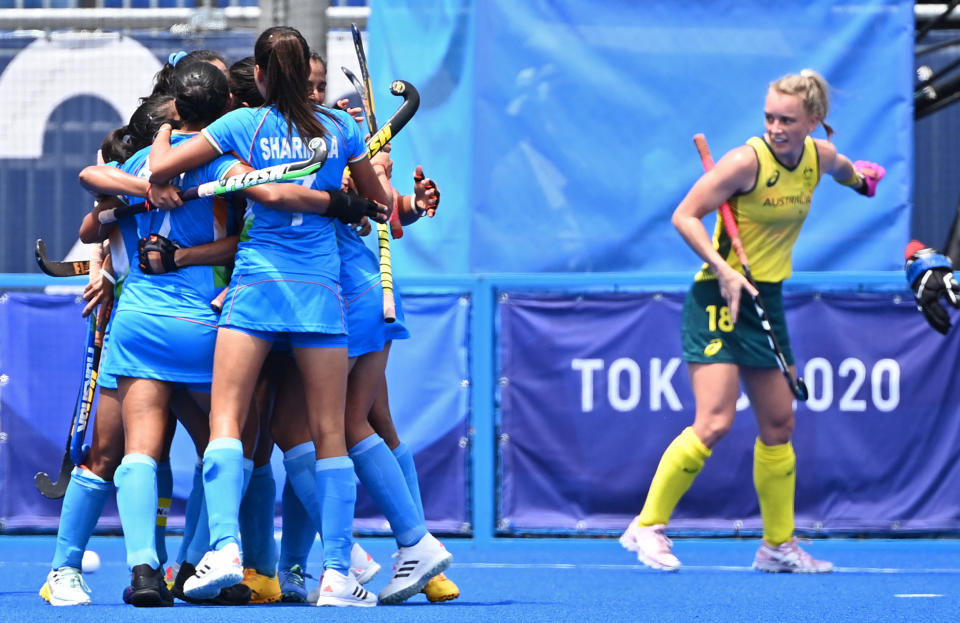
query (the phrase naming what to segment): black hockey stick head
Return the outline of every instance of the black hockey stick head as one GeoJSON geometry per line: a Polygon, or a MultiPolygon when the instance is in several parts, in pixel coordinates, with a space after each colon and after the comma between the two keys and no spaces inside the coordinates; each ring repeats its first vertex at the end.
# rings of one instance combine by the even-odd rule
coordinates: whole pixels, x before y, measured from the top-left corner
{"type": "Polygon", "coordinates": [[[51,480],[49,474],[45,472],[39,472],[34,476],[35,485],[39,492],[45,497],[49,499],[59,499],[63,498],[70,480],[73,464],[69,457],[69,452],[64,457],[56,483],[51,480]]]}
{"type": "Polygon", "coordinates": [[[402,80],[395,80],[391,85],[390,90],[393,95],[402,97],[404,101],[391,117],[367,142],[367,148],[368,157],[371,157],[380,151],[412,118],[420,106],[420,98],[418,90],[409,82],[402,80]]]}
{"type": "Polygon", "coordinates": [[[38,265],[42,271],[48,275],[55,277],[69,277],[89,274],[90,266],[88,261],[53,261],[48,258],[46,246],[42,239],[37,239],[35,249],[35,254],[38,265]]]}
{"type": "Polygon", "coordinates": [[[803,379],[798,376],[795,381],[788,376],[788,380],[790,384],[791,390],[797,400],[804,402],[808,400],[809,396],[807,387],[803,379]]]}

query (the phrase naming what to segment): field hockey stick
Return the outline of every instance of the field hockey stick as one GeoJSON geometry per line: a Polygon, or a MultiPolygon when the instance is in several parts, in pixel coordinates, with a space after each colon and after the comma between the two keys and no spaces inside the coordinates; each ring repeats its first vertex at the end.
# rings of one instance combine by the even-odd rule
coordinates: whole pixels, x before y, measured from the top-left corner
{"type": "Polygon", "coordinates": [[[80,409],[75,419],[75,423],[73,427],[70,451],[72,459],[75,465],[83,464],[88,447],[84,445],[85,436],[92,410],[95,392],[98,384],[100,361],[106,329],[109,323],[114,301],[111,299],[101,305],[95,317],[95,328],[92,352],[88,357],[81,393],[80,409]]]}
{"type": "MultiPolygon", "coordinates": [[[[806,401],[808,397],[808,391],[803,379],[798,376],[794,377],[790,370],[778,340],[769,321],[769,316],[749,267],[748,259],[740,237],[738,227],[730,206],[725,200],[719,209],[723,224],[730,239],[732,247],[742,267],[746,278],[758,291],[756,295],[751,295],[755,309],[774,355],[778,366],[786,379],[792,393],[799,401],[806,401]]],[[[709,150],[704,134],[700,133],[694,136],[694,142],[701,159],[704,170],[709,172],[714,166],[714,162],[709,150]]]]}
{"type": "Polygon", "coordinates": [[[53,261],[48,258],[46,246],[42,239],[36,240],[35,252],[36,260],[41,270],[48,275],[55,277],[69,277],[89,274],[90,268],[90,262],[86,260],[80,261],[53,261]]]}
{"type": "MultiPolygon", "coordinates": [[[[357,88],[364,106],[364,110],[367,121],[371,131],[371,135],[375,132],[378,126],[376,119],[374,104],[372,96],[372,85],[362,40],[361,33],[356,23],[351,23],[351,31],[354,45],[363,81],[361,88],[357,88]]],[[[348,76],[356,87],[355,77],[348,76]]]]}
{"type": "MultiPolygon", "coordinates": [[[[364,83],[358,85],[356,78],[347,70],[347,76],[352,81],[360,96],[365,108],[365,116],[371,138],[368,144],[368,157],[372,157],[369,147],[378,135],[371,81],[360,31],[357,25],[353,22],[351,29],[355,49],[362,78],[364,83]]],[[[389,225],[382,223],[376,223],[377,230],[381,281],[383,296],[383,315],[385,322],[390,323],[395,322],[396,316],[389,233],[389,225]]]]}
{"type": "MultiPolygon", "coordinates": [[[[391,323],[396,321],[395,299],[392,272],[392,263],[389,234],[389,225],[377,222],[376,227],[378,239],[379,259],[383,297],[383,317],[385,322],[391,323]]],[[[360,31],[357,25],[353,22],[351,29],[355,49],[363,81],[359,86],[354,75],[347,73],[361,97],[371,140],[375,137],[378,129],[376,120],[371,81],[360,31]]]]}
{"type": "MultiPolygon", "coordinates": [[[[418,91],[411,83],[403,80],[395,80],[390,87],[391,94],[402,97],[404,101],[398,109],[385,124],[373,133],[367,143],[367,154],[369,159],[375,155],[406,125],[419,108],[420,98],[418,91]]],[[[390,235],[388,225],[383,223],[377,223],[378,244],[381,278],[383,294],[384,321],[392,324],[396,319],[395,302],[390,245],[390,235]]]]}
{"type": "Polygon", "coordinates": [[[72,451],[74,435],[78,416],[81,412],[84,395],[84,387],[87,383],[88,375],[92,369],[92,357],[94,348],[96,329],[96,314],[90,317],[84,351],[85,355],[83,377],[83,382],[80,387],[70,424],[65,448],[58,476],[56,482],[52,481],[48,473],[39,471],[34,478],[35,486],[42,495],[50,499],[59,499],[64,496],[71,477],[71,473],[75,464],[72,458],[72,451]]]}
{"type": "MultiPolygon", "coordinates": [[[[64,496],[69,482],[74,464],[71,457],[71,451],[76,414],[79,410],[82,399],[82,387],[78,394],[73,416],[69,430],[58,476],[56,481],[52,481],[50,475],[46,472],[38,472],[34,478],[35,486],[44,497],[51,499],[59,499],[64,496]]],[[[93,333],[91,330],[88,344],[88,348],[92,346],[92,337],[93,333]]]]}
{"type": "MultiPolygon", "coordinates": [[[[368,131],[371,137],[377,132],[377,125],[376,118],[369,103],[368,98],[363,82],[347,67],[340,67],[353,86],[360,97],[366,120],[368,127],[368,131]]],[[[403,231],[399,216],[399,210],[393,210],[389,220],[390,234],[394,239],[398,239],[402,237],[403,231]]],[[[367,156],[372,158],[372,154],[367,156]]]]}
{"type": "MultiPolygon", "coordinates": [[[[367,141],[367,154],[370,159],[382,150],[399,131],[407,124],[417,111],[420,103],[419,91],[409,82],[402,80],[395,80],[389,88],[392,95],[403,97],[404,101],[398,109],[388,120],[384,125],[373,131],[367,141]]],[[[360,95],[362,101],[366,98],[361,91],[362,83],[348,68],[342,67],[343,71],[360,95]]]]}
{"type": "Polygon", "coordinates": [[[112,300],[100,306],[97,314],[91,315],[86,339],[83,378],[72,417],[60,470],[56,482],[52,481],[48,473],[39,471],[34,478],[35,486],[42,495],[50,499],[59,499],[64,496],[74,466],[82,464],[87,448],[83,446],[83,442],[92,407],[93,397],[97,384],[99,365],[105,331],[108,323],[113,304],[112,300]]]}
{"type": "MultiPolygon", "coordinates": [[[[225,176],[220,179],[181,191],[179,195],[184,202],[199,198],[225,194],[242,190],[266,183],[287,181],[307,176],[321,169],[327,158],[327,142],[318,136],[310,140],[308,147],[312,152],[310,157],[302,161],[271,166],[232,176],[225,176]]],[[[101,224],[111,223],[121,218],[149,211],[147,201],[135,204],[106,210],[99,213],[98,218],[101,224]]]]}

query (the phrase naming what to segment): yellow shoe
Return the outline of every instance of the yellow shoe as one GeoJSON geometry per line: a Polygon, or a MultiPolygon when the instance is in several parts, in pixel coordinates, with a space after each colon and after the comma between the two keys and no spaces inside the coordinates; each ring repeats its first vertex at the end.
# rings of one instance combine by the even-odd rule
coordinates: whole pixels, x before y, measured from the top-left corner
{"type": "Polygon", "coordinates": [[[245,568],[244,573],[243,584],[250,588],[251,592],[250,604],[256,604],[275,603],[281,601],[281,590],[277,575],[269,576],[262,575],[252,568],[245,568]]]}
{"type": "Polygon", "coordinates": [[[83,579],[80,569],[65,566],[59,569],[50,571],[44,584],[39,593],[42,598],[53,606],[89,605],[91,601],[89,595],[89,589],[83,579]]]}
{"type": "Polygon", "coordinates": [[[39,594],[44,600],[50,603],[52,599],[51,592],[49,585],[46,581],[40,590],[39,594]]]}
{"type": "Polygon", "coordinates": [[[458,598],[460,594],[459,589],[456,584],[449,579],[442,573],[440,573],[429,580],[421,592],[425,594],[430,602],[438,602],[449,601],[458,598]]]}

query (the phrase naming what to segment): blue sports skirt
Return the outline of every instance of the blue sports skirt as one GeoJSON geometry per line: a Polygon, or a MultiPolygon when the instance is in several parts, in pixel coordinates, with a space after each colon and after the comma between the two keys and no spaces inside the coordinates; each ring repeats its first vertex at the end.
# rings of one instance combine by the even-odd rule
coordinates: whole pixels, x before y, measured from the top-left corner
{"type": "Polygon", "coordinates": [[[347,328],[345,308],[337,280],[314,275],[302,275],[271,273],[234,275],[220,316],[219,325],[256,334],[260,332],[275,333],[314,333],[347,335],[347,328]]]}
{"type": "Polygon", "coordinates": [[[209,385],[212,381],[214,348],[216,343],[217,327],[209,323],[177,317],[155,315],[132,310],[119,310],[115,316],[110,333],[109,348],[105,348],[101,369],[106,377],[128,377],[154,379],[171,382],[188,384],[189,388],[196,391],[209,392],[209,385]]]}
{"type": "Polygon", "coordinates": [[[383,290],[380,282],[374,282],[365,289],[345,298],[347,303],[347,322],[349,330],[348,345],[348,357],[355,357],[382,350],[388,342],[394,339],[406,339],[411,336],[405,326],[400,295],[395,290],[394,294],[397,320],[393,323],[386,323],[383,318],[383,290]]]}

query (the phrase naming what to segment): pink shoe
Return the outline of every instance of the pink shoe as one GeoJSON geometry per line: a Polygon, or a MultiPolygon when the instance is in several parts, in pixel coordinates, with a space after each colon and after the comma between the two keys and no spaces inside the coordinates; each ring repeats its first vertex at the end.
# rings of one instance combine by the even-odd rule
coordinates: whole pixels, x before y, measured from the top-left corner
{"type": "Polygon", "coordinates": [[[676,571],[682,564],[672,552],[672,540],[665,535],[666,526],[662,523],[650,526],[640,526],[636,516],[619,539],[620,543],[624,548],[637,554],[638,560],[647,566],[657,570],[676,571]]]}
{"type": "Polygon", "coordinates": [[[797,538],[793,536],[792,540],[775,547],[768,545],[765,541],[761,543],[754,560],[753,568],[761,571],[773,573],[827,573],[833,571],[833,564],[829,562],[815,559],[801,548],[797,538]]]}

